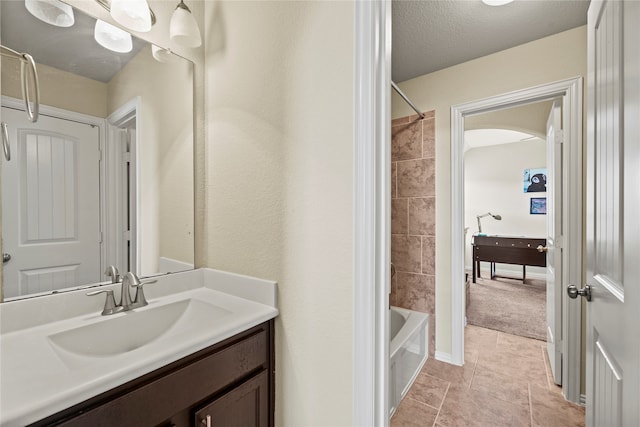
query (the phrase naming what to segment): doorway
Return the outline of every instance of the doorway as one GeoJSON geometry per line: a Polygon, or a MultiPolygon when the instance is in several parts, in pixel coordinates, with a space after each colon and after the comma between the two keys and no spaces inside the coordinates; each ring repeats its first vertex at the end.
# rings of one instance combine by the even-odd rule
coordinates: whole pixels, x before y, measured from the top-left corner
{"type": "Polygon", "coordinates": [[[580,307],[568,304],[561,291],[565,284],[581,281],[582,223],[574,218],[582,218],[582,78],[576,78],[534,87],[452,107],[451,135],[452,139],[451,165],[452,175],[452,281],[452,342],[454,363],[463,364],[465,312],[464,273],[464,140],[465,120],[481,114],[558,98],[562,99],[563,115],[562,119],[564,140],[562,158],[563,169],[565,174],[561,181],[563,186],[563,232],[562,245],[563,253],[561,281],[555,284],[554,290],[562,308],[561,321],[561,336],[557,341],[562,357],[562,372],[563,394],[568,401],[580,402],[581,352],[581,318],[580,307]]]}
{"type": "Polygon", "coordinates": [[[547,342],[546,253],[547,219],[552,222],[552,215],[562,211],[551,209],[552,199],[548,190],[546,126],[552,105],[550,100],[477,115],[465,121],[464,176],[465,210],[465,313],[468,324],[547,342]]]}

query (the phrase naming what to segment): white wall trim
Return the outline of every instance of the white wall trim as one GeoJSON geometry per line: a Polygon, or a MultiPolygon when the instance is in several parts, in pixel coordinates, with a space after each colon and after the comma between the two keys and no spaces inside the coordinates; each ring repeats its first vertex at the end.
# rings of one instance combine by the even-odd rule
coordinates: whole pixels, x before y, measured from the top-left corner
{"type": "MultiPolygon", "coordinates": [[[[143,136],[140,124],[141,110],[141,98],[137,96],[122,105],[107,117],[107,123],[117,129],[134,117],[136,121],[135,138],[130,147],[130,171],[134,178],[134,184],[132,190],[130,187],[130,198],[129,209],[131,238],[130,243],[130,249],[136,274],[141,275],[142,250],[141,221],[141,210],[139,206],[140,200],[138,196],[140,192],[139,142],[143,136]]],[[[114,254],[114,264],[121,265],[124,261],[123,249],[119,246],[122,241],[120,234],[124,228],[124,221],[121,214],[124,207],[122,202],[124,193],[121,169],[124,159],[121,145],[115,143],[116,136],[110,131],[110,149],[107,160],[108,181],[111,188],[109,205],[111,209],[108,221],[112,232],[111,249],[110,253],[114,254]]]]}
{"type": "Polygon", "coordinates": [[[450,353],[443,352],[439,351],[435,351],[435,352],[434,356],[436,360],[451,364],[456,364],[454,363],[453,362],[453,355],[450,353]]]}
{"type": "Polygon", "coordinates": [[[389,426],[389,415],[388,375],[389,369],[389,333],[388,312],[390,281],[390,60],[391,2],[387,0],[380,2],[355,2],[354,126],[354,253],[352,379],[352,426],[389,426]]]}
{"type": "MultiPolygon", "coordinates": [[[[566,143],[563,167],[569,178],[564,180],[563,219],[564,238],[565,244],[563,252],[563,284],[582,284],[582,161],[583,157],[582,142],[582,92],[583,80],[581,76],[453,106],[451,110],[451,166],[452,220],[450,233],[452,243],[451,262],[452,358],[455,364],[460,364],[464,359],[464,318],[465,314],[464,291],[464,232],[464,155],[463,151],[464,139],[464,118],[470,116],[559,97],[563,98],[563,125],[566,143]]],[[[581,327],[581,304],[569,304],[568,299],[563,291],[562,311],[563,335],[562,343],[563,359],[563,392],[566,398],[573,402],[579,402],[580,394],[581,359],[580,355],[581,327]]]]}

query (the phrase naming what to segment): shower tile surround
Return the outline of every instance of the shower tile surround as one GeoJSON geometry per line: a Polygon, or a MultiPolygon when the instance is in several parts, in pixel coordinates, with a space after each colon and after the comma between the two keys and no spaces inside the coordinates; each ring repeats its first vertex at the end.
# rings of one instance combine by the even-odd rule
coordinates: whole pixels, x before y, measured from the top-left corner
{"type": "Polygon", "coordinates": [[[391,297],[391,304],[396,306],[429,314],[429,355],[433,356],[435,348],[435,180],[435,111],[425,112],[425,118],[421,120],[417,114],[392,120],[391,163],[391,257],[397,273],[392,280],[391,297]]]}

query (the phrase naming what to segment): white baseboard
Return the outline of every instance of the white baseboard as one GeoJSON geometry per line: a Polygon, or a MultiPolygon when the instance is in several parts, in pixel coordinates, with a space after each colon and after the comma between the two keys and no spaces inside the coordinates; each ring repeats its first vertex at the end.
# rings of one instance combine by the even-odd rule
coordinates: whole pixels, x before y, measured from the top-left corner
{"type": "Polygon", "coordinates": [[[173,259],[168,258],[164,257],[159,257],[159,273],[171,273],[188,270],[194,269],[194,265],[173,259]]]}
{"type": "MultiPolygon", "coordinates": [[[[517,279],[518,278],[522,278],[522,267],[514,269],[496,268],[496,275],[499,276],[509,277],[517,279]]],[[[541,268],[539,267],[528,267],[526,273],[526,277],[531,279],[546,280],[546,273],[542,273],[534,272],[530,271],[531,268],[541,268]]],[[[489,268],[481,268],[481,275],[484,277],[489,277],[490,272],[489,268]]],[[[472,266],[466,266],[465,270],[471,277],[472,271],[472,266]]]]}
{"type": "Polygon", "coordinates": [[[453,363],[453,359],[452,354],[439,351],[435,351],[435,358],[436,360],[455,365],[455,363],[453,363]]]}

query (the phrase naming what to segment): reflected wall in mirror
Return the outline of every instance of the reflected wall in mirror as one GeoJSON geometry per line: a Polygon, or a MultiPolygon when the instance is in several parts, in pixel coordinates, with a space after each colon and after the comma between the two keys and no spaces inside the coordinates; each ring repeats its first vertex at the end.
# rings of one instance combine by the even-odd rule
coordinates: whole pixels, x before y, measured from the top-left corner
{"type": "Polygon", "coordinates": [[[43,22],[27,11],[24,0],[0,2],[1,29],[0,43],[19,52],[29,53],[37,62],[41,99],[40,117],[35,124],[27,120],[22,99],[19,61],[3,57],[0,63],[2,102],[1,121],[7,125],[12,160],[2,159],[2,251],[4,255],[2,291],[5,300],[111,280],[104,274],[108,265],[115,265],[122,274],[131,270],[141,277],[193,268],[194,258],[193,217],[193,66],[191,62],[165,52],[162,63],[153,58],[151,44],[133,37],[131,53],[117,53],[103,47],[93,36],[97,20],[75,9],[73,26],[63,28],[43,22]]]}

